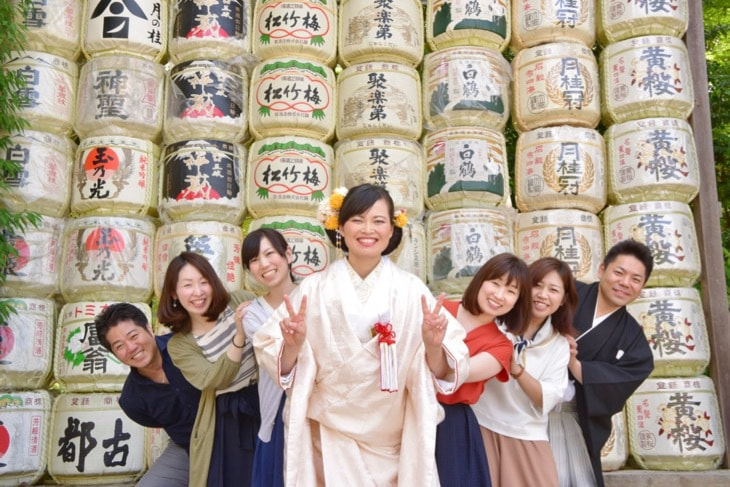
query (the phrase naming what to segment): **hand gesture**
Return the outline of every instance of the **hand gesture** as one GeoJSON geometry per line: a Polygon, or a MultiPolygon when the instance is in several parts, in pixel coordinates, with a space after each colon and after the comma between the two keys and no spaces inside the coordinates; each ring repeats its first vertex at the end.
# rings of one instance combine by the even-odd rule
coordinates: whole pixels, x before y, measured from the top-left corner
{"type": "Polygon", "coordinates": [[[293,347],[299,349],[306,339],[306,316],[307,298],[305,295],[301,300],[298,311],[295,311],[288,295],[284,295],[284,299],[287,311],[289,316],[280,321],[281,332],[286,346],[293,347]]]}
{"type": "Polygon", "coordinates": [[[430,310],[427,303],[426,297],[422,295],[421,300],[423,316],[422,331],[422,338],[426,348],[440,348],[444,339],[447,325],[447,318],[440,313],[444,300],[445,294],[441,292],[432,311],[430,310]]]}
{"type": "Polygon", "coordinates": [[[235,319],[236,326],[239,333],[243,333],[244,331],[243,324],[243,320],[246,314],[248,306],[253,302],[249,300],[250,301],[245,301],[241,303],[236,307],[234,315],[235,319]]]}

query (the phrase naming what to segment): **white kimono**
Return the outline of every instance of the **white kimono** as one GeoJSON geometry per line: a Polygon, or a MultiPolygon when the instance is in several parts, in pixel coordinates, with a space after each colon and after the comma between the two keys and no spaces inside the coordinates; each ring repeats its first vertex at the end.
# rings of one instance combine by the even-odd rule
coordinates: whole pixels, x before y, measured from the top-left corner
{"type": "MultiPolygon", "coordinates": [[[[285,485],[291,486],[439,486],[434,454],[436,427],[443,417],[443,411],[436,401],[436,389],[447,394],[454,392],[468,376],[468,352],[463,328],[444,311],[449,320],[443,347],[455,372],[445,381],[436,381],[426,363],[421,333],[422,319],[421,296],[425,295],[432,309],[434,302],[431,292],[417,277],[399,269],[388,258],[384,258],[366,302],[360,302],[349,266],[344,260],[337,261],[327,269],[304,280],[290,298],[296,309],[302,297],[307,296],[307,338],[298,357],[285,410],[286,437],[285,460],[285,485]],[[380,369],[380,352],[377,336],[363,344],[357,330],[369,329],[378,322],[391,323],[396,334],[398,392],[381,392],[380,369]]],[[[282,304],[254,337],[254,346],[259,363],[286,388],[288,384],[280,375],[279,362],[283,341],[279,323],[288,313],[282,304]]]]}

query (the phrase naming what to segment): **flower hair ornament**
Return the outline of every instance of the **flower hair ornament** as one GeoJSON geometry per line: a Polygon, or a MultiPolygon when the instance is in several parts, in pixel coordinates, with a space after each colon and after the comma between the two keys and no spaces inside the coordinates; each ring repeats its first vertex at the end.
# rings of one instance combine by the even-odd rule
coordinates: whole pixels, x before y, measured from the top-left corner
{"type": "MultiPolygon", "coordinates": [[[[321,222],[326,230],[336,231],[340,227],[339,217],[339,213],[344,200],[348,193],[348,189],[344,187],[340,187],[334,189],[330,197],[321,203],[318,208],[317,215],[318,220],[321,222]]],[[[400,209],[394,214],[393,223],[396,227],[401,228],[405,227],[408,222],[408,218],[404,209],[400,209]]]]}
{"type": "Polygon", "coordinates": [[[339,228],[339,212],[341,208],[348,191],[346,187],[340,187],[335,189],[334,189],[330,197],[321,203],[318,208],[317,216],[320,222],[322,222],[325,229],[334,231],[339,228]]]}

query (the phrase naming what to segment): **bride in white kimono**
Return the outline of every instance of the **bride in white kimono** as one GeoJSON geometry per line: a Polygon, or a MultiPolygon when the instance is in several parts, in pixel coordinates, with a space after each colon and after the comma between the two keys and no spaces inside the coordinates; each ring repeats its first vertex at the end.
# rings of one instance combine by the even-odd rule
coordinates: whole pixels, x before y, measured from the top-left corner
{"type": "Polygon", "coordinates": [[[344,190],[336,190],[321,215],[331,239],[348,254],[324,271],[306,278],[253,337],[258,362],[289,391],[286,409],[285,486],[439,486],[434,454],[436,427],[444,415],[436,400],[435,391],[448,394],[456,390],[468,375],[468,355],[463,328],[441,308],[442,296],[436,301],[420,279],[396,267],[386,256],[399,245],[406,214],[395,215],[391,198],[385,189],[369,184],[353,187],[342,200],[344,190]]]}

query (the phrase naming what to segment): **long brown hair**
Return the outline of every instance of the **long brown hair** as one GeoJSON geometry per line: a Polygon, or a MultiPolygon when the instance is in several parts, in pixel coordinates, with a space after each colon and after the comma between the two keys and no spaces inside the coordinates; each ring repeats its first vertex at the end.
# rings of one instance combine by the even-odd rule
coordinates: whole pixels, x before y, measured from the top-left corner
{"type": "Polygon", "coordinates": [[[187,263],[197,269],[210,284],[212,289],[212,301],[204,316],[210,321],[215,321],[228,304],[230,297],[222,282],[207,259],[201,255],[194,252],[184,251],[170,261],[166,272],[157,312],[158,322],[165,325],[171,329],[173,333],[189,333],[192,325],[190,315],[177,301],[174,296],[175,295],[180,272],[187,263]]]}
{"type": "Polygon", "coordinates": [[[482,312],[478,302],[479,292],[483,282],[501,278],[506,275],[508,284],[515,282],[519,292],[519,296],[512,309],[504,315],[499,317],[510,332],[518,334],[528,326],[530,313],[530,291],[527,266],[523,260],[511,253],[501,253],[489,259],[477,272],[467,287],[462,298],[462,305],[469,313],[479,316],[482,312]]]}
{"type": "Polygon", "coordinates": [[[543,257],[530,264],[528,268],[531,286],[532,287],[536,286],[547,274],[553,271],[557,272],[563,284],[565,294],[563,303],[551,316],[551,322],[554,329],[563,335],[568,335],[575,336],[576,333],[572,323],[574,313],[577,306],[578,300],[577,294],[571,270],[567,263],[553,257],[543,257]]]}

